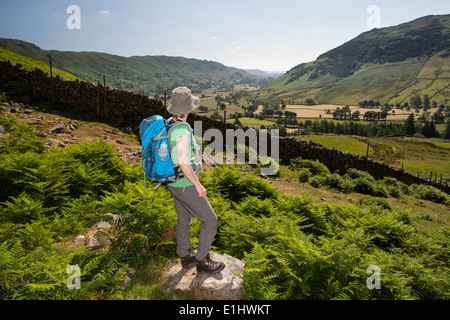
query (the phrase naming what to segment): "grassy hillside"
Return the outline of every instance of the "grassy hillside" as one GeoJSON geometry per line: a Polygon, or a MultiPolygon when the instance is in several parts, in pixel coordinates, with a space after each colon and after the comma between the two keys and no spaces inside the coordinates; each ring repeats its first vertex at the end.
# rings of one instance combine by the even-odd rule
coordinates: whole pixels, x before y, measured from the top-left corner
{"type": "MultiPolygon", "coordinates": [[[[35,68],[38,68],[50,74],[50,68],[49,64],[26,57],[7,49],[3,47],[0,47],[0,61],[10,61],[15,64],[20,64],[24,67],[31,70],[35,68]]],[[[65,72],[53,67],[52,69],[53,77],[58,75],[66,79],[71,80],[75,80],[79,78],[69,73],[65,72]]]]}
{"type": "Polygon", "coordinates": [[[356,104],[360,101],[367,100],[375,100],[384,103],[388,102],[392,103],[403,102],[414,94],[427,94],[439,103],[444,103],[450,98],[448,88],[450,56],[448,53],[450,28],[450,14],[441,16],[430,16],[397,26],[373,30],[364,33],[352,40],[318,57],[316,61],[301,64],[295,67],[283,76],[273,81],[261,90],[261,95],[277,101],[282,100],[301,102],[308,98],[312,98],[318,103],[343,104],[356,104]]]}
{"type": "Polygon", "coordinates": [[[437,53],[427,60],[412,84],[399,92],[388,101],[391,103],[396,103],[398,102],[402,104],[410,99],[415,94],[424,92],[429,95],[431,101],[444,101],[450,97],[450,48],[437,53]]]}
{"type": "Polygon", "coordinates": [[[141,91],[148,94],[163,94],[165,90],[169,92],[176,86],[188,86],[195,92],[199,92],[205,89],[214,88],[228,89],[235,85],[261,85],[269,83],[266,78],[250,74],[243,70],[227,67],[219,63],[211,61],[164,56],[143,56],[125,57],[103,53],[93,52],[69,52],[50,50],[43,50],[33,44],[11,39],[0,39],[0,46],[36,60],[47,62],[51,59],[57,68],[73,74],[87,81],[96,83],[106,75],[108,85],[127,90],[141,91]]]}

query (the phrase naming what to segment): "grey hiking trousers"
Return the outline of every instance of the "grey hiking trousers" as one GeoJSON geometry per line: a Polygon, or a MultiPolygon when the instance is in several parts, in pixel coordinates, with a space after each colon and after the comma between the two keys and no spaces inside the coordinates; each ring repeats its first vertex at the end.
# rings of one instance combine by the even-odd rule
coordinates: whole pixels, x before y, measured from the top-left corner
{"type": "Polygon", "coordinates": [[[200,199],[194,186],[189,186],[185,188],[168,187],[168,189],[172,195],[177,215],[176,235],[177,245],[177,253],[179,257],[183,257],[187,255],[190,249],[190,244],[189,231],[193,216],[201,221],[201,228],[198,241],[198,247],[196,255],[196,259],[199,261],[203,260],[209,252],[212,243],[217,232],[218,219],[206,196],[200,199]]]}

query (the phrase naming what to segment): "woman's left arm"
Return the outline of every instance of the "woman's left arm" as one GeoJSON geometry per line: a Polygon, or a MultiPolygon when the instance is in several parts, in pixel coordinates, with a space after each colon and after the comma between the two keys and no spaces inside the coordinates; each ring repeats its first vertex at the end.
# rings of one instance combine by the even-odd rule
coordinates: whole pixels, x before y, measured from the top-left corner
{"type": "Polygon", "coordinates": [[[196,176],[188,159],[188,156],[190,152],[189,147],[189,141],[190,137],[188,134],[180,137],[176,139],[176,148],[177,152],[178,162],[182,171],[185,176],[195,187],[197,191],[199,197],[206,197],[207,191],[196,176]]]}

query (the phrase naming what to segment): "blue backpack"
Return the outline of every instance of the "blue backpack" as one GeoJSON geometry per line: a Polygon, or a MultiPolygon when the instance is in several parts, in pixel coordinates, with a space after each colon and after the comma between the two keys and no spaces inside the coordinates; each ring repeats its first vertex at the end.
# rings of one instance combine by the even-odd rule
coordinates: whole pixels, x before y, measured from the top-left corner
{"type": "MultiPolygon", "coordinates": [[[[190,150],[193,140],[192,130],[189,124],[181,120],[169,125],[171,119],[166,120],[158,114],[142,120],[140,127],[140,133],[141,143],[143,147],[142,154],[142,158],[144,170],[144,191],[146,178],[160,183],[153,189],[155,190],[162,184],[168,184],[184,177],[186,185],[186,179],[179,166],[174,168],[171,157],[171,152],[172,148],[169,137],[170,131],[180,124],[184,124],[188,125],[191,135],[189,150],[190,150]]],[[[194,144],[195,158],[196,162],[200,161],[199,151],[200,149],[198,145],[194,144]]],[[[192,164],[194,172],[198,175],[198,165],[192,164]]]]}

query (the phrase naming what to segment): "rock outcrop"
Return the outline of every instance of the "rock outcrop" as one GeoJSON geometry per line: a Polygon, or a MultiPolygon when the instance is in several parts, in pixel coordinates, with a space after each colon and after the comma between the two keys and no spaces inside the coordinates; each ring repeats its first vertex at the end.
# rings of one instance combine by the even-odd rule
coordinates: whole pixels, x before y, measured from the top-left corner
{"type": "Polygon", "coordinates": [[[216,274],[211,274],[203,272],[196,272],[195,264],[189,269],[183,269],[180,262],[172,266],[166,274],[168,286],[166,290],[168,292],[176,290],[184,293],[198,300],[239,300],[244,298],[244,293],[242,276],[245,269],[245,262],[242,261],[225,254],[221,255],[211,252],[211,258],[226,263],[225,269],[216,274]]]}

